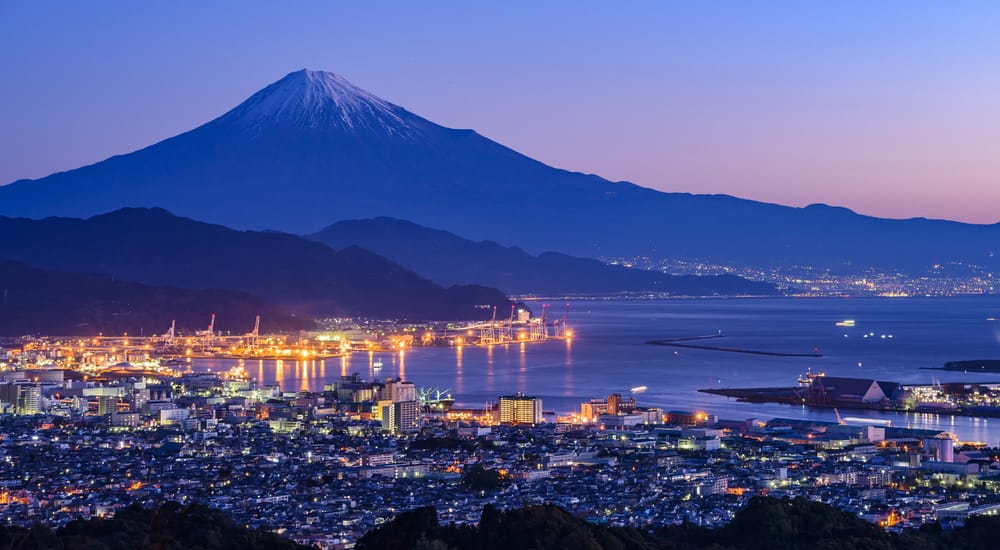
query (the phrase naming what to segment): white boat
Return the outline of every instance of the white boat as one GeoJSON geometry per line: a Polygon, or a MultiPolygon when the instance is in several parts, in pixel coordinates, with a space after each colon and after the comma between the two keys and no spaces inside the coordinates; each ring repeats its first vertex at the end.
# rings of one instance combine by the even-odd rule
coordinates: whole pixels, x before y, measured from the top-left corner
{"type": "Polygon", "coordinates": [[[889,427],[891,426],[891,420],[861,417],[844,417],[844,421],[849,425],[857,425],[866,426],[871,425],[889,427]]]}

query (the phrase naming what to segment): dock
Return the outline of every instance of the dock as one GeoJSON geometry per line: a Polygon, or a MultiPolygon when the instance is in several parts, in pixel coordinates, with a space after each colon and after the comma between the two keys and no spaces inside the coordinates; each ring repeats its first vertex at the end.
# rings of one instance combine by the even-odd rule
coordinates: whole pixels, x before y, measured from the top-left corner
{"type": "Polygon", "coordinates": [[[645,342],[648,345],[653,345],[702,350],[769,356],[782,357],[805,357],[812,358],[823,357],[817,350],[812,353],[793,353],[746,349],[692,344],[685,343],[685,342],[701,340],[723,338],[722,334],[714,335],[700,336],[653,340],[645,342]]]}
{"type": "Polygon", "coordinates": [[[786,404],[828,409],[835,408],[923,414],[937,414],[955,416],[1000,418],[1000,384],[977,382],[936,383],[929,385],[905,385],[895,382],[858,378],[815,376],[810,384],[791,387],[729,388],[700,388],[698,392],[735,399],[740,402],[786,404]]]}

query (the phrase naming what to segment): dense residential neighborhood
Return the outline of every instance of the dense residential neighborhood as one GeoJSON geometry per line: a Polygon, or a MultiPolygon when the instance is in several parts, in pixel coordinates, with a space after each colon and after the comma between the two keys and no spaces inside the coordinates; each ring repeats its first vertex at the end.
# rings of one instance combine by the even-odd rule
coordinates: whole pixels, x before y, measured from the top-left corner
{"type": "Polygon", "coordinates": [[[146,376],[81,380],[57,370],[8,370],[0,394],[8,414],[0,418],[0,513],[5,524],[59,526],[78,518],[106,517],[133,503],[152,508],[169,501],[204,504],[230,514],[239,525],[275,531],[299,542],[328,548],[349,547],[368,531],[408,510],[433,505],[442,523],[477,523],[485,505],[510,508],[551,503],[596,524],[647,529],[680,524],[723,526],[755,495],[802,497],[826,503],[893,531],[930,522],[958,526],[970,515],[993,515],[1000,511],[1000,451],[974,446],[957,447],[947,433],[880,426],[855,426],[781,419],[720,419],[708,413],[645,408],[616,394],[582,403],[580,414],[558,419],[542,419],[540,402],[530,395],[501,396],[495,409],[435,411],[420,400],[411,382],[394,379],[368,381],[351,374],[317,392],[283,392],[277,387],[260,387],[240,373],[183,374],[176,378],[146,376]]]}

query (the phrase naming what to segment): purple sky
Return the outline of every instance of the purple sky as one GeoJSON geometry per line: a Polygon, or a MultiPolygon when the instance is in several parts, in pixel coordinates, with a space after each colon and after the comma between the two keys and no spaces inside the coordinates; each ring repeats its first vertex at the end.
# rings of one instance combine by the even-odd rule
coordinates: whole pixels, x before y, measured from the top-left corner
{"type": "Polygon", "coordinates": [[[614,2],[396,2],[102,2],[0,2],[0,183],[43,176],[137,149],[208,121],[290,71],[305,67],[339,73],[359,86],[445,126],[469,128],[549,164],[671,191],[722,193],[792,205],[826,202],[886,217],[928,216],[984,223],[1000,222],[1000,4],[995,2],[843,1],[630,2],[626,10],[614,2]]]}

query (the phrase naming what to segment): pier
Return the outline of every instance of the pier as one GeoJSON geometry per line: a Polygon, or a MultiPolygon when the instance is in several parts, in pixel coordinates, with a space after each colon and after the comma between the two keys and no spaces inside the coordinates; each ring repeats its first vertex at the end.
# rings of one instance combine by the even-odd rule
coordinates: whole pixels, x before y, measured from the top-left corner
{"type": "Polygon", "coordinates": [[[716,335],[685,337],[670,339],[664,339],[647,341],[646,344],[691,349],[758,355],[781,357],[808,357],[812,358],[821,357],[823,355],[817,352],[809,353],[794,353],[778,352],[714,346],[691,344],[684,343],[691,341],[724,338],[723,334],[716,335]]]}
{"type": "Polygon", "coordinates": [[[838,407],[846,409],[875,410],[887,412],[944,414],[942,415],[1000,418],[1000,383],[936,383],[928,385],[905,385],[894,382],[869,379],[817,376],[812,379],[810,384],[791,387],[731,388],[714,388],[698,389],[700,393],[718,395],[749,403],[776,403],[829,409],[838,407]]]}
{"type": "Polygon", "coordinates": [[[699,389],[698,392],[723,396],[736,399],[741,402],[756,403],[802,404],[802,398],[795,395],[796,387],[772,387],[770,388],[717,388],[699,389]]]}
{"type": "Polygon", "coordinates": [[[1000,372],[1000,360],[994,359],[980,359],[978,360],[969,360],[951,361],[947,362],[941,367],[921,367],[922,369],[931,370],[958,371],[959,372],[973,372],[996,373],[1000,372]]]}

